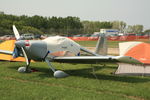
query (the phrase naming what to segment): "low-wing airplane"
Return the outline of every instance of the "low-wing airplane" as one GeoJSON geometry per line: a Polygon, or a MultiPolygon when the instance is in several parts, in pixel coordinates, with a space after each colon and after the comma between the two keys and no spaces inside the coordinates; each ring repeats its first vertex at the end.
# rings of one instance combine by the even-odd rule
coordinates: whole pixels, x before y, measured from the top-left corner
{"type": "Polygon", "coordinates": [[[131,57],[125,56],[110,56],[106,55],[105,39],[105,35],[103,33],[100,39],[98,40],[95,53],[81,46],[72,40],[68,38],[59,36],[51,37],[49,37],[43,40],[21,40],[20,35],[18,31],[15,26],[14,24],[13,26],[13,31],[15,35],[16,39],[14,50],[13,52],[4,50],[0,50],[0,53],[6,54],[10,54],[15,58],[20,56],[24,56],[26,60],[26,67],[22,67],[18,68],[18,71],[24,73],[24,72],[28,72],[30,71],[29,67],[31,60],[38,61],[43,61],[47,62],[50,67],[50,68],[54,73],[54,77],[59,78],[65,77],[69,75],[68,74],[62,71],[58,70],[57,71],[51,63],[51,62],[70,63],[96,64],[96,63],[105,62],[116,62],[135,63],[142,63],[137,60],[131,57]],[[80,55],[80,51],[82,51],[90,54],[92,56],[82,56],[80,55]],[[97,54],[100,52],[101,52],[101,54],[97,54]]]}

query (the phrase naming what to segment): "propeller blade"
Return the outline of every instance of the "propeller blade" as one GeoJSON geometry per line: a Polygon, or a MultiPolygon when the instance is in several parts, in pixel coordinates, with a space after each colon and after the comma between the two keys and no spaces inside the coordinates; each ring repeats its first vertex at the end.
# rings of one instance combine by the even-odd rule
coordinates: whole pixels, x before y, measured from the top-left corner
{"type": "Polygon", "coordinates": [[[22,51],[26,61],[27,67],[30,63],[30,60],[29,60],[27,55],[23,47],[21,47],[22,51]]]}
{"type": "Polygon", "coordinates": [[[16,27],[15,26],[14,24],[13,27],[13,31],[16,38],[16,40],[20,39],[20,35],[16,27]]]}
{"type": "Polygon", "coordinates": [[[22,72],[23,69],[23,72],[31,72],[31,69],[28,68],[30,64],[30,60],[31,61],[28,57],[23,47],[21,47],[21,49],[25,58],[26,62],[26,67],[24,67],[17,70],[20,72],[22,72]]]}

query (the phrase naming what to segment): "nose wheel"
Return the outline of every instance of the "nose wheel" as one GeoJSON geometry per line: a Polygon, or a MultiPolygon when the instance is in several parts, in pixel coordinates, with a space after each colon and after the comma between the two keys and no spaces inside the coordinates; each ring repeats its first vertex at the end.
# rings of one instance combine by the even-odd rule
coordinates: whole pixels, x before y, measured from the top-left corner
{"type": "Polygon", "coordinates": [[[31,69],[29,67],[27,70],[27,67],[19,67],[18,70],[18,72],[23,73],[30,73],[31,71],[31,69]]]}

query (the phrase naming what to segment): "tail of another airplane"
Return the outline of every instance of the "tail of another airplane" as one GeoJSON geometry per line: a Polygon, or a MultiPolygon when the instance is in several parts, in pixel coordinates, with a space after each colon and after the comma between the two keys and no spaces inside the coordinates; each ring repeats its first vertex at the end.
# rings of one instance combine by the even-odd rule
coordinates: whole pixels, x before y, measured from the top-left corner
{"type": "Polygon", "coordinates": [[[96,45],[95,53],[101,55],[107,55],[107,39],[104,33],[102,34],[100,34],[98,41],[96,45]]]}

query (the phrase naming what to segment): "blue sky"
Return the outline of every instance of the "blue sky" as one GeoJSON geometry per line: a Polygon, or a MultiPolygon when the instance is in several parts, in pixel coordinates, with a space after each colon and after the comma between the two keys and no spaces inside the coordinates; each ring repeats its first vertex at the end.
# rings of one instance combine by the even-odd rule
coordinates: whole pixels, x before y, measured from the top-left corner
{"type": "Polygon", "coordinates": [[[0,0],[0,11],[4,11],[6,14],[23,15],[27,15],[31,16],[36,15],[47,16],[59,16],[57,17],[75,16],[79,17],[81,20],[100,21],[112,21],[117,20],[124,21],[129,25],[141,24],[144,25],[145,29],[150,29],[150,12],[149,14],[150,6],[150,0],[0,0]]]}

